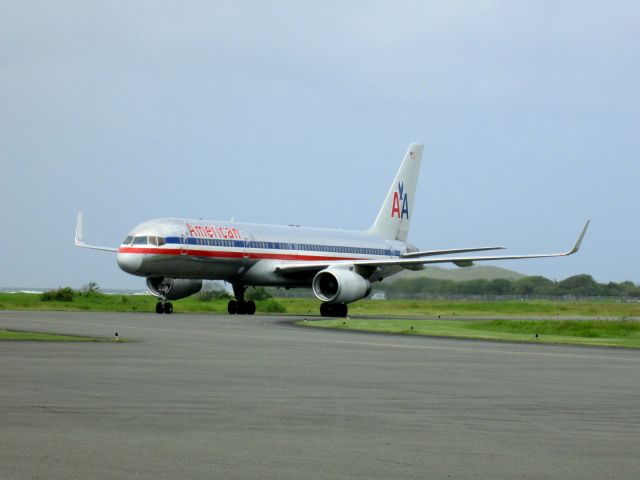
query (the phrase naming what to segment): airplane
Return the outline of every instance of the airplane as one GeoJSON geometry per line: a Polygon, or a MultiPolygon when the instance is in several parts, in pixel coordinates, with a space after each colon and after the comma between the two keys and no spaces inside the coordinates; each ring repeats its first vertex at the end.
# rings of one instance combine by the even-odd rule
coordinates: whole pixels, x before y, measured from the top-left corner
{"type": "Polygon", "coordinates": [[[573,248],[563,253],[489,256],[460,255],[504,249],[500,246],[461,248],[422,251],[407,242],[423,148],[423,144],[411,143],[373,224],[366,230],[361,231],[244,223],[227,221],[166,218],[147,221],[135,227],[118,248],[96,246],[84,243],[82,211],[78,215],[75,239],[76,247],[116,252],[118,265],[124,272],[146,278],[147,289],[157,298],[156,313],[173,313],[172,301],[194,295],[202,289],[202,280],[224,280],[232,285],[235,299],[228,302],[228,314],[255,314],[255,302],[244,300],[247,286],[310,287],[319,301],[321,316],[347,317],[348,304],[367,297],[371,291],[372,283],[380,281],[404,269],[419,270],[430,264],[449,263],[462,267],[472,266],[475,262],[486,261],[570,256],[578,251],[591,221],[586,222],[573,248]]]}

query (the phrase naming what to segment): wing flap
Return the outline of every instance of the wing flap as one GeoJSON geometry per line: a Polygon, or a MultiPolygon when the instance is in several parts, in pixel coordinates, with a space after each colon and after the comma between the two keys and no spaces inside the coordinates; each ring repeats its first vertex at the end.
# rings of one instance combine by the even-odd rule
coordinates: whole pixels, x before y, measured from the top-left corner
{"type": "Polygon", "coordinates": [[[401,255],[401,258],[414,258],[421,257],[463,253],[483,251],[498,250],[506,248],[502,246],[490,246],[488,247],[478,247],[464,248],[441,250],[422,251],[412,252],[406,253],[401,255]]]}

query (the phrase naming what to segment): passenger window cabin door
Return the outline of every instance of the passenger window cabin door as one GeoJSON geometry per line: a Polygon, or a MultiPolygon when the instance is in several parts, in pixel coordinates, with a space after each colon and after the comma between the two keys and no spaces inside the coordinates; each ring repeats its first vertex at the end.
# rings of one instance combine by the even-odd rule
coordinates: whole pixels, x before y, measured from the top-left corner
{"type": "Polygon", "coordinates": [[[183,232],[180,237],[180,254],[183,255],[188,255],[188,238],[183,232]]]}
{"type": "Polygon", "coordinates": [[[242,255],[243,261],[246,261],[250,259],[250,254],[249,247],[251,239],[247,232],[241,231],[241,235],[243,239],[243,246],[242,255]]]}

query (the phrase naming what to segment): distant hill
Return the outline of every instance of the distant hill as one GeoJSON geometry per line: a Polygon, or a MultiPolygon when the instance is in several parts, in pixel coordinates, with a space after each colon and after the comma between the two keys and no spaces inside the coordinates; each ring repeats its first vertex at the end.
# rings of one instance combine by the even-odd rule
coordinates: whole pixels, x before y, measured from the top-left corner
{"type": "Polygon", "coordinates": [[[492,280],[497,279],[503,279],[516,280],[527,276],[511,270],[498,267],[490,266],[478,266],[459,268],[458,267],[450,269],[436,266],[430,266],[420,271],[411,271],[405,270],[385,280],[390,283],[401,279],[430,278],[457,281],[464,281],[482,279],[492,280]]]}

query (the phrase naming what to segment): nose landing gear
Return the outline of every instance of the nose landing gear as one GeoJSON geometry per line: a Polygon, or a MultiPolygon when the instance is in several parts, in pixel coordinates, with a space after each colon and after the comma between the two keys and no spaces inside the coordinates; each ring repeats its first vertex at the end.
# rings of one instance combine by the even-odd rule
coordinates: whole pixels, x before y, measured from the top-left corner
{"type": "Polygon", "coordinates": [[[160,301],[157,302],[155,309],[157,314],[163,314],[161,313],[169,314],[173,313],[173,306],[171,302],[167,302],[166,297],[168,293],[170,288],[170,284],[164,281],[157,285],[157,291],[161,294],[160,301]]]}

